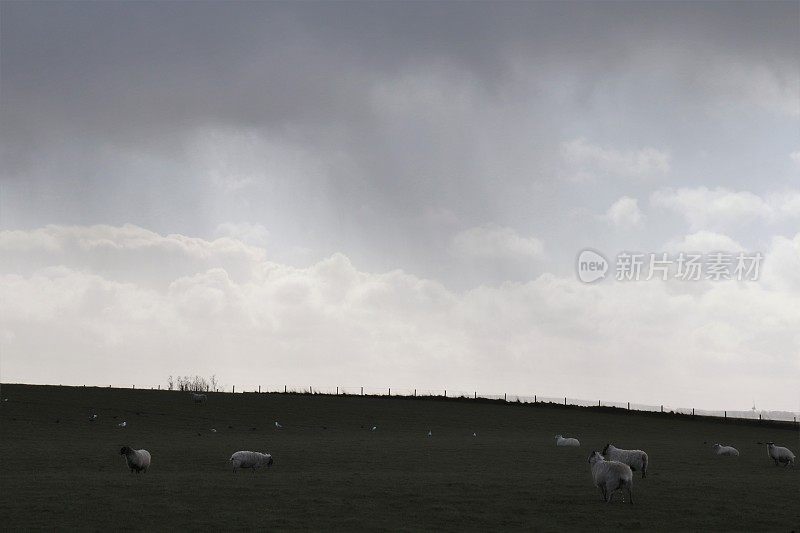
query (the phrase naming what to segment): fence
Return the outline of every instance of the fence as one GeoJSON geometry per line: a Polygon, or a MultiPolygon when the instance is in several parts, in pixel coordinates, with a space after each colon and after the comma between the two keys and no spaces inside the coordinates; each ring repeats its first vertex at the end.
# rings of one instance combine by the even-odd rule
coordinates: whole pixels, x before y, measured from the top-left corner
{"type": "MultiPolygon", "coordinates": [[[[323,387],[305,386],[285,386],[279,387],[261,387],[245,390],[240,388],[238,392],[279,393],[313,394],[355,396],[386,396],[455,398],[505,401],[509,403],[518,403],[531,404],[535,403],[585,407],[602,407],[644,412],[665,413],[738,419],[782,421],[797,422],[800,417],[800,413],[788,411],[748,410],[709,410],[666,405],[651,405],[627,402],[599,400],[590,400],[566,397],[555,397],[535,395],[497,394],[488,394],[475,391],[439,389],[384,388],[353,386],[323,387]]],[[[230,392],[237,392],[235,385],[230,392]]],[[[217,390],[217,392],[228,392],[227,390],[217,390]]]]}

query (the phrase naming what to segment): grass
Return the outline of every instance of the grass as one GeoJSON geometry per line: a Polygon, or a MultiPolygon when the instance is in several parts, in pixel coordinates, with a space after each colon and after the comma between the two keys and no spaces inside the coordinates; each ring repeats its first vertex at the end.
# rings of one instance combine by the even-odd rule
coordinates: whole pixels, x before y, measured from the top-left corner
{"type": "Polygon", "coordinates": [[[541,405],[521,405],[474,401],[277,394],[210,394],[207,404],[193,404],[187,393],[145,390],[2,385],[2,396],[10,399],[0,405],[0,523],[3,529],[145,529],[466,530],[631,530],[800,531],[800,468],[775,467],[757,442],[771,440],[798,450],[798,430],[790,424],[742,424],[735,421],[541,405]],[[619,501],[606,506],[591,483],[587,456],[608,442],[647,450],[652,464],[647,479],[634,478],[635,506],[619,501]],[[272,452],[276,463],[269,471],[231,473],[227,460],[233,451],[244,449],[272,452]],[[125,444],[151,451],[154,463],[148,474],[130,475],[118,451],[125,444]],[[714,441],[734,445],[743,453],[740,458],[716,458],[709,451],[714,441]],[[581,449],[555,448],[553,436],[558,433],[580,437],[581,449]],[[96,423],[87,421],[92,409],[100,415],[96,423]],[[272,427],[276,419],[287,428],[279,431],[272,427]],[[127,429],[115,426],[127,419],[127,429]]]}

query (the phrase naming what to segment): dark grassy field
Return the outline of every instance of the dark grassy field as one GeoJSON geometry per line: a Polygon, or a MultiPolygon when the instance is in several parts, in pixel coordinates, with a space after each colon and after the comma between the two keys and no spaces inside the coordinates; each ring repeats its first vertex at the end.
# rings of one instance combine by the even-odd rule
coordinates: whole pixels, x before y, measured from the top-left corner
{"type": "Polygon", "coordinates": [[[640,530],[800,531],[800,468],[775,468],[757,441],[773,440],[798,451],[798,431],[788,425],[778,426],[571,408],[424,399],[339,397],[266,394],[210,394],[207,404],[194,405],[186,392],[3,385],[0,409],[0,518],[3,529],[223,529],[518,530],[640,530]],[[606,442],[648,450],[652,466],[647,479],[634,479],[635,506],[618,501],[606,506],[591,483],[587,456],[606,442]],[[244,449],[272,452],[276,464],[268,471],[231,473],[227,460],[233,451],[244,449]],[[130,474],[118,452],[122,444],[150,450],[154,460],[150,471],[142,475],[130,474]],[[709,445],[715,441],[739,447],[740,458],[712,457],[709,445]],[[558,433],[580,437],[581,449],[555,448],[553,436],[558,433]],[[87,419],[91,408],[101,416],[92,424],[87,419]],[[272,426],[277,419],[287,428],[278,432],[272,426]],[[127,419],[126,430],[115,426],[127,419]]]}

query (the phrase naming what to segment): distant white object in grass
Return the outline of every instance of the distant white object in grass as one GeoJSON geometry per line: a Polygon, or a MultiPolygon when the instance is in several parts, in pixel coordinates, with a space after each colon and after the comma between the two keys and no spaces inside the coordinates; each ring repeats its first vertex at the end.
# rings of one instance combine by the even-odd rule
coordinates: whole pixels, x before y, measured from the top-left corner
{"type": "Polygon", "coordinates": [[[377,426],[373,426],[371,429],[371,431],[375,431],[377,430],[377,426]]]}
{"type": "Polygon", "coordinates": [[[196,393],[192,393],[191,395],[194,402],[197,403],[203,403],[207,400],[207,396],[206,394],[196,393]]]}
{"type": "Polygon", "coordinates": [[[124,421],[120,423],[119,422],[118,427],[123,428],[125,428],[127,426],[127,422],[125,421],[124,421]]]}
{"type": "Polygon", "coordinates": [[[718,443],[714,444],[712,448],[715,454],[719,456],[740,456],[739,451],[735,448],[731,446],[722,445],[718,443]]]}
{"type": "Polygon", "coordinates": [[[213,428],[209,430],[213,433],[216,433],[217,431],[217,430],[213,428]]]}
{"type": "Polygon", "coordinates": [[[143,449],[137,450],[133,450],[128,446],[123,446],[120,451],[120,455],[125,455],[126,457],[127,464],[131,471],[137,473],[142,472],[146,473],[151,464],[151,455],[148,451],[143,449]]]}
{"type": "Polygon", "coordinates": [[[270,467],[274,463],[271,454],[251,451],[237,451],[229,459],[233,468],[233,472],[235,472],[240,468],[251,468],[255,474],[256,469],[260,468],[263,466],[270,467]]]}
{"type": "Polygon", "coordinates": [[[427,435],[428,437],[432,437],[432,432],[430,429],[427,435]]]}
{"type": "Polygon", "coordinates": [[[97,420],[98,416],[96,413],[90,414],[89,421],[93,421],[97,420]]]}
{"type": "Polygon", "coordinates": [[[580,443],[578,439],[574,438],[565,438],[558,434],[555,438],[556,442],[556,446],[561,447],[580,447],[580,443]]]}
{"type": "Polygon", "coordinates": [[[8,398],[4,398],[3,401],[6,402],[8,401],[8,398]]]}
{"type": "Polygon", "coordinates": [[[478,437],[477,436],[476,432],[473,432],[472,436],[474,437],[478,437]]]}
{"type": "Polygon", "coordinates": [[[769,456],[774,460],[776,466],[782,463],[786,466],[790,466],[794,467],[795,459],[794,453],[785,447],[777,446],[772,442],[767,442],[766,445],[769,456]]]}
{"type": "Polygon", "coordinates": [[[602,452],[607,460],[616,461],[623,463],[629,466],[632,471],[642,471],[642,478],[646,477],[649,459],[647,453],[641,450],[626,450],[617,448],[609,443],[602,452]]]}
{"type": "Polygon", "coordinates": [[[283,429],[283,426],[277,421],[275,421],[275,428],[278,429],[283,429]]]}
{"type": "Polygon", "coordinates": [[[630,502],[633,505],[632,486],[632,482],[633,476],[631,468],[622,462],[605,460],[599,452],[593,451],[589,457],[594,485],[600,489],[603,499],[606,503],[610,503],[615,492],[619,490],[625,490],[628,494],[630,502]]]}

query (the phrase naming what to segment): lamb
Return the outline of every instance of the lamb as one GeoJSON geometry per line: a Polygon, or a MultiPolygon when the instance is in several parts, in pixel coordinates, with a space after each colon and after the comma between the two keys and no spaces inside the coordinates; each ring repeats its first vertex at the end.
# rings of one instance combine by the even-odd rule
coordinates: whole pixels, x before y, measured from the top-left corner
{"type": "Polygon", "coordinates": [[[648,465],[648,456],[646,452],[639,450],[626,450],[617,448],[609,443],[604,447],[603,454],[607,460],[618,461],[627,465],[634,471],[642,470],[642,479],[646,477],[648,465]]]}
{"type": "Polygon", "coordinates": [[[233,472],[236,472],[240,468],[251,468],[254,474],[257,468],[259,468],[264,465],[271,467],[273,463],[273,459],[271,455],[267,453],[248,451],[237,451],[231,456],[229,460],[232,464],[233,472]]]}
{"type": "Polygon", "coordinates": [[[151,463],[151,455],[148,451],[143,449],[137,450],[133,450],[128,446],[123,446],[120,451],[120,455],[125,455],[128,467],[129,467],[131,472],[137,472],[135,473],[144,472],[145,474],[151,463]]]}
{"type": "Polygon", "coordinates": [[[594,485],[600,489],[603,499],[606,503],[610,503],[616,491],[626,489],[631,504],[634,504],[632,494],[633,474],[631,468],[622,462],[605,460],[603,456],[597,451],[593,451],[589,457],[594,485]]]}
{"type": "Polygon", "coordinates": [[[766,445],[769,456],[774,460],[776,466],[783,462],[785,467],[790,465],[794,468],[795,458],[795,454],[785,447],[777,446],[772,442],[767,442],[766,445]]]}
{"type": "Polygon", "coordinates": [[[719,456],[740,456],[739,451],[735,448],[731,446],[722,445],[717,443],[713,445],[713,449],[715,454],[719,456]]]}
{"type": "Polygon", "coordinates": [[[207,399],[207,395],[205,394],[192,393],[192,398],[195,403],[204,403],[207,399]]]}
{"type": "Polygon", "coordinates": [[[561,447],[580,447],[580,443],[578,439],[574,438],[565,438],[560,435],[555,436],[556,442],[556,446],[561,447]]]}

